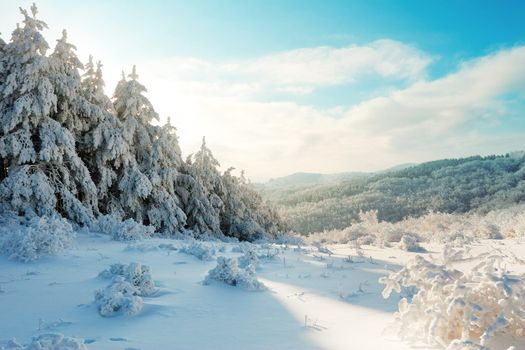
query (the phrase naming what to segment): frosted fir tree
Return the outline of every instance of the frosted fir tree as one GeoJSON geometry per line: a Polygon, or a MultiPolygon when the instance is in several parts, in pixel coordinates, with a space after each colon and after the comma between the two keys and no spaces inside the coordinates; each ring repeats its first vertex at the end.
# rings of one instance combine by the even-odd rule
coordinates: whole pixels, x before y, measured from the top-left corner
{"type": "Polygon", "coordinates": [[[144,165],[146,174],[152,185],[152,192],[145,202],[149,224],[155,226],[157,229],[165,234],[172,234],[181,231],[184,227],[186,223],[186,216],[184,212],[181,208],[181,202],[176,192],[177,180],[182,164],[181,152],[176,134],[176,130],[171,124],[169,118],[167,123],[161,127],[157,126],[153,126],[156,136],[152,146],[151,152],[144,165]]]}
{"type": "Polygon", "coordinates": [[[81,90],[84,97],[87,102],[86,107],[82,109],[83,116],[89,123],[86,130],[81,132],[77,137],[77,142],[79,153],[91,171],[92,178],[97,187],[100,211],[105,214],[115,214],[122,218],[125,214],[119,202],[120,192],[115,183],[118,177],[117,169],[135,163],[134,158],[130,151],[130,145],[123,135],[123,125],[115,115],[113,104],[104,92],[104,84],[101,62],[97,62],[96,69],[91,55],[82,76],[81,90]]]}
{"type": "Polygon", "coordinates": [[[87,129],[92,122],[86,117],[86,113],[82,113],[82,110],[91,108],[81,93],[81,80],[79,70],[84,68],[82,64],[75,53],[76,47],[67,41],[67,31],[63,29],[62,36],[58,41],[53,52],[49,57],[50,67],[50,79],[54,88],[54,92],[57,97],[57,102],[55,119],[68,129],[76,136],[87,129]]]}
{"type": "Polygon", "coordinates": [[[225,171],[222,177],[222,181],[224,189],[221,199],[223,203],[220,214],[221,228],[224,233],[229,236],[234,236],[238,238],[248,238],[242,236],[249,236],[248,232],[244,233],[241,226],[247,219],[248,209],[243,201],[243,194],[240,179],[234,176],[231,172],[235,169],[232,167],[225,171]]]}
{"type": "Polygon", "coordinates": [[[263,201],[261,197],[251,186],[246,179],[242,171],[240,177],[235,176],[231,173],[235,168],[229,168],[222,176],[223,190],[221,199],[224,204],[220,214],[221,222],[221,229],[226,235],[235,237],[241,240],[247,240],[251,241],[269,236],[274,236],[278,233],[284,231],[284,226],[278,214],[267,205],[263,201]]]}
{"type": "Polygon", "coordinates": [[[153,187],[152,183],[144,173],[145,169],[144,165],[151,155],[154,137],[150,121],[159,119],[149,100],[142,94],[147,90],[137,80],[138,76],[134,66],[132,73],[128,76],[131,80],[126,80],[124,73],[115,90],[113,104],[118,118],[122,126],[122,137],[129,147],[126,153],[122,155],[123,161],[116,165],[117,178],[115,192],[118,192],[118,203],[114,203],[113,208],[118,204],[124,217],[134,218],[138,223],[147,223],[148,218],[145,208],[145,200],[151,194],[153,187]]]}
{"type": "Polygon", "coordinates": [[[147,91],[145,87],[137,81],[138,77],[135,66],[133,66],[132,73],[128,75],[129,81],[124,78],[117,85],[114,96],[114,106],[118,117],[124,125],[124,136],[133,147],[132,149],[138,164],[146,164],[150,156],[156,129],[152,127],[151,122],[160,120],[158,116],[149,100],[143,94],[147,91]]]}
{"type": "MultiPolygon", "coordinates": [[[[3,61],[1,58],[4,54],[5,48],[5,43],[0,36],[0,86],[1,84],[2,86],[5,80],[5,69],[3,69],[3,61]]],[[[7,159],[3,159],[0,155],[0,181],[3,179],[7,176],[8,164],[7,159]]]]}
{"type": "Polygon", "coordinates": [[[96,188],[91,180],[88,170],[75,151],[75,139],[73,134],[58,122],[58,99],[52,82],[55,78],[52,74],[50,59],[44,55],[49,47],[41,33],[47,26],[44,22],[36,18],[37,8],[33,4],[30,15],[26,10],[20,9],[24,18],[23,25],[14,31],[10,43],[5,46],[4,53],[0,58],[1,76],[5,77],[0,86],[0,112],[0,156],[4,169],[0,185],[0,200],[5,203],[13,210],[23,214],[49,215],[57,211],[64,216],[78,223],[91,223],[96,205],[96,188]]]}
{"type": "Polygon", "coordinates": [[[137,221],[154,226],[156,230],[166,235],[174,234],[182,230],[186,223],[186,217],[176,192],[177,178],[183,162],[175,130],[169,122],[163,126],[155,126],[150,123],[154,120],[158,120],[158,116],[148,99],[142,94],[146,92],[145,87],[137,81],[138,77],[135,66],[129,76],[129,80],[122,79],[116,88],[114,105],[117,115],[123,126],[123,140],[129,144],[129,155],[124,162],[122,169],[117,170],[122,175],[119,185],[125,206],[135,217],[137,221]],[[138,186],[145,191],[138,197],[134,189],[138,186]],[[128,199],[132,200],[132,205],[127,204],[128,199]]]}
{"type": "Polygon", "coordinates": [[[218,170],[219,164],[206,144],[204,137],[200,150],[194,155],[188,157],[185,168],[188,176],[181,178],[182,185],[187,187],[190,191],[188,197],[187,203],[185,207],[189,227],[197,233],[202,234],[206,233],[216,235],[222,235],[220,228],[220,219],[219,217],[223,204],[219,196],[223,191],[223,187],[219,171],[218,170]]]}
{"type": "MultiPolygon", "coordinates": [[[[4,40],[0,37],[0,53],[2,53],[4,48],[6,44],[4,40]]],[[[1,32],[0,34],[1,36],[1,32]]]]}

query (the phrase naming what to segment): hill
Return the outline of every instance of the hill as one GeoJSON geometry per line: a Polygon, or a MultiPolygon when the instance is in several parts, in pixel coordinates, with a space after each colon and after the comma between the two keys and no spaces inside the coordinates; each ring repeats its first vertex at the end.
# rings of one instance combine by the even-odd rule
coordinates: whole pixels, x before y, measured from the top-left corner
{"type": "Polygon", "coordinates": [[[317,183],[313,185],[280,187],[269,185],[259,188],[261,195],[267,200],[277,205],[281,214],[287,219],[294,230],[303,233],[345,228],[357,220],[361,211],[377,210],[379,220],[394,222],[410,216],[418,217],[430,211],[449,213],[464,213],[472,211],[484,213],[522,202],[525,198],[525,160],[523,152],[516,152],[503,155],[475,156],[458,159],[444,159],[372,174],[364,174],[328,183],[317,183]]]}

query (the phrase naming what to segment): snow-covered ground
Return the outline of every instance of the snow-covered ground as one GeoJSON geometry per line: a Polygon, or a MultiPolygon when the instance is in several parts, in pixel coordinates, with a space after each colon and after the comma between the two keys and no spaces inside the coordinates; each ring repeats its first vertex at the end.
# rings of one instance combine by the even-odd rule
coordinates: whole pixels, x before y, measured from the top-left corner
{"type": "MultiPolygon", "coordinates": [[[[238,257],[249,244],[227,243],[202,243],[215,249],[215,255],[202,260],[179,250],[192,244],[188,240],[151,239],[130,243],[113,241],[107,236],[84,232],[77,235],[75,248],[58,257],[46,257],[31,263],[22,263],[0,256],[0,345],[15,337],[19,343],[29,343],[32,337],[46,333],[59,333],[84,339],[87,349],[337,349],[354,350],[394,349],[433,349],[423,344],[410,344],[399,340],[393,329],[394,313],[397,309],[398,294],[384,300],[380,293],[385,286],[377,282],[379,278],[399,269],[418,253],[404,252],[396,248],[361,247],[362,255],[349,245],[330,245],[325,248],[266,245],[256,246],[260,262],[255,275],[268,289],[263,291],[253,291],[220,283],[202,284],[208,272],[217,265],[217,256],[238,257]],[[97,275],[112,264],[132,262],[147,265],[158,289],[153,295],[142,297],[144,306],[138,315],[101,316],[94,301],[94,290],[106,288],[110,281],[97,275]]],[[[486,241],[471,246],[478,252],[501,249],[525,258],[525,244],[518,240],[486,241]]],[[[428,252],[423,256],[438,255],[442,247],[438,245],[424,245],[428,252]]],[[[525,349],[524,341],[515,345],[515,349],[525,349]]],[[[502,344],[500,349],[506,349],[510,344],[502,344]]]]}

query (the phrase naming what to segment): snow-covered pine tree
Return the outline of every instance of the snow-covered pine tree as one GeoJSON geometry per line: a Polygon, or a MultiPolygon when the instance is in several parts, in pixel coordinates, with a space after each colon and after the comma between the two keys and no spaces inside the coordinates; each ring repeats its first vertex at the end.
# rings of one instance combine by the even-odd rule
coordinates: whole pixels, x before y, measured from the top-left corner
{"type": "Polygon", "coordinates": [[[263,201],[260,195],[253,189],[244,176],[244,171],[239,178],[231,173],[235,168],[229,168],[222,176],[222,181],[224,188],[223,194],[221,198],[224,204],[223,208],[220,215],[221,219],[221,230],[228,236],[232,236],[242,240],[247,240],[251,241],[269,236],[274,236],[279,232],[284,231],[284,226],[278,214],[267,205],[263,201]]]}
{"type": "Polygon", "coordinates": [[[224,204],[220,213],[220,217],[221,229],[224,234],[228,236],[233,236],[242,239],[242,238],[246,239],[250,234],[244,228],[246,221],[247,208],[243,202],[243,194],[240,179],[234,176],[231,172],[235,169],[232,167],[226,170],[222,176],[222,181],[224,189],[222,193],[221,199],[224,204]]]}
{"type": "Polygon", "coordinates": [[[222,235],[220,228],[220,220],[219,216],[223,206],[220,196],[223,192],[223,186],[218,168],[220,164],[214,157],[211,151],[206,145],[204,137],[200,149],[195,155],[187,157],[186,168],[187,174],[192,178],[183,178],[190,190],[189,201],[185,208],[188,219],[189,228],[193,230],[198,234],[203,234],[222,235]]]}
{"type": "MultiPolygon", "coordinates": [[[[5,71],[3,68],[3,61],[1,58],[2,56],[3,58],[5,46],[6,44],[0,36],[0,86],[4,84],[5,78],[5,71]]],[[[3,159],[0,154],[0,181],[2,181],[7,175],[8,166],[7,159],[3,159]]]]}
{"type": "Polygon", "coordinates": [[[181,231],[186,223],[186,216],[184,212],[181,208],[181,204],[176,191],[177,179],[183,162],[181,157],[181,153],[174,127],[173,127],[168,118],[168,122],[162,126],[149,126],[155,130],[156,136],[153,143],[151,153],[144,165],[145,173],[149,179],[153,186],[151,194],[146,200],[146,208],[149,224],[154,226],[159,231],[168,235],[181,231]]]}
{"type": "Polygon", "coordinates": [[[122,155],[125,160],[116,170],[117,174],[116,184],[119,194],[119,204],[125,217],[130,217],[141,223],[147,223],[148,219],[145,207],[145,200],[151,193],[153,186],[148,178],[144,173],[145,169],[141,166],[147,162],[151,154],[154,138],[150,122],[154,120],[158,120],[158,116],[150,102],[143,94],[146,90],[144,86],[137,81],[136,67],[129,76],[130,80],[126,80],[124,73],[115,90],[113,104],[118,118],[122,124],[123,137],[129,148],[127,154],[122,155]]]}
{"type": "Polygon", "coordinates": [[[96,207],[96,188],[90,178],[89,171],[75,152],[75,136],[58,121],[57,106],[59,102],[52,81],[56,78],[52,76],[50,60],[45,54],[49,46],[40,32],[48,26],[42,21],[36,18],[37,9],[34,4],[31,8],[31,16],[26,10],[20,9],[24,18],[22,27],[18,26],[12,35],[12,39],[4,48],[4,53],[0,58],[1,76],[5,77],[0,86],[0,156],[7,170],[0,184],[0,200],[21,214],[29,214],[48,215],[58,211],[64,216],[78,223],[89,223],[93,217],[93,211],[96,207]]]}
{"type": "Polygon", "coordinates": [[[113,104],[104,92],[104,82],[102,72],[102,63],[98,62],[95,70],[92,56],[90,56],[82,77],[81,90],[87,104],[82,110],[83,117],[90,122],[86,130],[81,132],[77,138],[78,152],[87,165],[91,172],[93,180],[97,186],[99,209],[103,214],[114,214],[122,218],[125,214],[120,204],[120,192],[116,184],[118,168],[134,163],[134,157],[129,151],[130,146],[123,136],[123,125],[115,115],[113,104]]]}
{"type": "Polygon", "coordinates": [[[210,201],[213,207],[219,212],[223,205],[220,197],[224,190],[221,175],[218,169],[220,165],[213,155],[210,149],[207,147],[205,137],[203,138],[200,150],[193,156],[193,165],[196,170],[196,174],[206,190],[210,198],[210,201]]]}
{"type": "Polygon", "coordinates": [[[50,67],[50,80],[54,88],[54,92],[57,97],[57,108],[55,119],[68,129],[76,136],[88,128],[91,120],[81,117],[84,113],[80,113],[83,108],[89,108],[84,98],[81,93],[81,80],[79,70],[84,68],[82,64],[75,53],[76,47],[67,41],[67,31],[63,29],[62,36],[58,41],[53,52],[49,57],[50,67]]]}

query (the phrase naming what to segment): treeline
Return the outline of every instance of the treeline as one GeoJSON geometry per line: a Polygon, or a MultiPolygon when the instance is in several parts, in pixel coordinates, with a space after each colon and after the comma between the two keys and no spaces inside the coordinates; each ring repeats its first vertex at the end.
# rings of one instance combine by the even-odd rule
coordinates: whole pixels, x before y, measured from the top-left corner
{"type": "Polygon", "coordinates": [[[30,12],[21,9],[24,20],[13,32],[9,43],[0,40],[0,212],[8,212],[23,216],[49,216],[58,214],[80,225],[89,225],[100,215],[110,215],[123,220],[131,218],[141,224],[153,226],[160,235],[170,236],[188,231],[197,236],[228,236],[251,240],[277,234],[282,228],[281,220],[275,211],[264,203],[243,176],[235,177],[230,169],[223,173],[219,172],[219,164],[203,141],[201,149],[183,161],[174,127],[169,123],[160,127],[150,123],[160,118],[144,94],[147,89],[139,83],[135,67],[127,77],[123,75],[111,99],[105,94],[101,63],[94,64],[92,58],[84,66],[78,59],[65,31],[52,52],[48,55],[49,46],[42,34],[47,25],[37,17],[37,8],[33,5],[30,12]]]}
{"type": "Polygon", "coordinates": [[[357,221],[361,211],[377,210],[378,219],[382,221],[396,222],[408,217],[418,217],[430,211],[448,213],[464,213],[472,211],[483,213],[507,207],[525,201],[525,159],[522,152],[504,155],[483,157],[477,156],[459,159],[447,159],[425,163],[397,171],[368,175],[331,185],[282,189],[276,190],[268,187],[261,190],[263,197],[275,203],[283,216],[288,220],[295,231],[305,233],[344,228],[357,221]]]}

